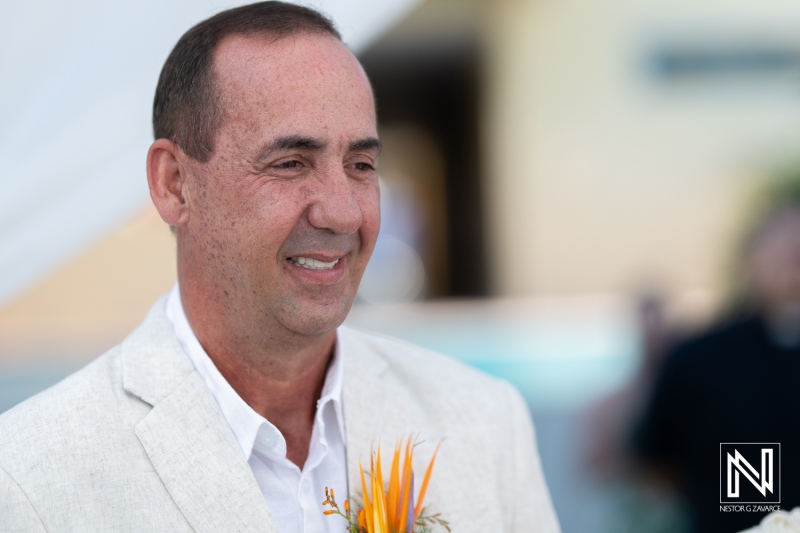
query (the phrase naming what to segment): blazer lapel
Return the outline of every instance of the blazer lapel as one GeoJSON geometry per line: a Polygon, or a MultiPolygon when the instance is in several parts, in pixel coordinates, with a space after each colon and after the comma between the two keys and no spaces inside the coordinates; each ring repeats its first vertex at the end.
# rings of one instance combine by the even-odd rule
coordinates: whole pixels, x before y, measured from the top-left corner
{"type": "MultiPolygon", "coordinates": [[[[422,405],[414,393],[415,382],[402,381],[410,378],[399,372],[390,371],[389,360],[373,337],[363,335],[342,326],[339,330],[342,341],[342,351],[344,362],[343,394],[349,489],[349,496],[361,495],[362,491],[359,468],[359,462],[363,463],[367,471],[371,452],[380,443],[383,449],[384,463],[384,480],[388,479],[388,467],[393,447],[397,441],[408,437],[419,438],[427,443],[414,457],[414,470],[417,475],[416,492],[436,444],[447,435],[441,434],[441,428],[432,423],[427,411],[430,406],[422,405]]],[[[434,502],[435,509],[446,513],[445,498],[441,492],[442,480],[448,477],[447,465],[452,463],[448,458],[437,459],[437,466],[427,493],[426,502],[434,502]]],[[[453,483],[448,490],[451,494],[461,494],[461,485],[453,483]]],[[[434,406],[440,413],[446,409],[446,405],[434,406]]]]}
{"type": "Polygon", "coordinates": [[[369,348],[355,335],[345,327],[340,327],[337,332],[338,336],[337,342],[342,342],[342,354],[344,362],[343,391],[343,406],[346,441],[346,454],[348,477],[348,493],[352,496],[361,493],[361,486],[359,464],[363,463],[368,470],[371,450],[386,433],[386,423],[392,424],[386,417],[385,402],[386,395],[380,379],[386,365],[385,361],[371,354],[369,348]]]}
{"type": "Polygon", "coordinates": [[[189,523],[199,533],[222,531],[278,533],[256,481],[228,425],[211,394],[184,354],[163,311],[163,298],[155,305],[142,325],[123,344],[123,376],[125,389],[154,407],[136,427],[135,431],[160,478],[189,523]]]}

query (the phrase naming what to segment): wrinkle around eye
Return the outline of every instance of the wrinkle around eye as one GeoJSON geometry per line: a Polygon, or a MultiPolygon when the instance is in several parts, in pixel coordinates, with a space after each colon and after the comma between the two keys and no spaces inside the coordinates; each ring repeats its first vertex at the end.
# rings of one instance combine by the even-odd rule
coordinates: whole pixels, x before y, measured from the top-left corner
{"type": "Polygon", "coordinates": [[[355,168],[351,165],[346,171],[349,178],[359,183],[368,184],[373,182],[377,183],[378,179],[378,173],[376,169],[359,170],[355,168]]]}

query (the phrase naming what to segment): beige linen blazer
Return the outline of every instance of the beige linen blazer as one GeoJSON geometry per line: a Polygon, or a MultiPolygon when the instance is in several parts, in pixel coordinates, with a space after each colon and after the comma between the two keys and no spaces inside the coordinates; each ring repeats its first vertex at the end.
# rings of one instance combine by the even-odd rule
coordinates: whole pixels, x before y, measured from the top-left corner
{"type": "MultiPolygon", "coordinates": [[[[157,302],[141,326],[115,348],[55,386],[0,415],[0,532],[277,532],[276,527],[247,462],[215,400],[183,352],[166,317],[163,298],[157,302]]],[[[489,532],[557,532],[559,528],[541,470],[532,427],[525,403],[512,387],[447,358],[403,342],[342,327],[338,330],[344,358],[343,399],[349,484],[353,494],[360,494],[359,461],[369,462],[370,446],[379,442],[390,449],[399,437],[414,433],[425,441],[415,450],[415,468],[419,480],[436,443],[444,438],[426,498],[428,508],[449,520],[454,533],[489,532]]]]}

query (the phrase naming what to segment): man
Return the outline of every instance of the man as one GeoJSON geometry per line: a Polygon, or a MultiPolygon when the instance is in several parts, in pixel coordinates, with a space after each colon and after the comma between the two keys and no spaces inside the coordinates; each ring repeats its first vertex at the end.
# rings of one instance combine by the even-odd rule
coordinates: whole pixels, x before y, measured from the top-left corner
{"type": "Polygon", "coordinates": [[[154,104],[155,141],[147,154],[147,172],[152,198],[163,219],[176,231],[179,286],[155,304],[143,324],[120,345],[62,383],[0,417],[0,531],[345,531],[344,519],[322,515],[325,486],[360,499],[359,461],[368,462],[373,444],[391,447],[398,438],[414,433],[424,441],[414,454],[424,461],[430,458],[433,443],[445,437],[426,497],[427,507],[449,521],[454,532],[559,530],[540,469],[531,424],[523,401],[512,388],[442,357],[407,344],[339,327],[349,310],[379,231],[379,196],[376,169],[380,149],[372,93],[365,74],[328,20],[312,10],[274,1],[228,10],[198,25],[183,36],[164,65],[154,104]]]}

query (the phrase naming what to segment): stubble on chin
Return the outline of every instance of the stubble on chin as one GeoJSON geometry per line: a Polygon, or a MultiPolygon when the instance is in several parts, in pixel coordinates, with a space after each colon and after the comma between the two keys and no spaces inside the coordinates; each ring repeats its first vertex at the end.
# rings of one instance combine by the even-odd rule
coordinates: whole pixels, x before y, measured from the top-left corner
{"type": "Polygon", "coordinates": [[[317,337],[332,332],[344,322],[351,308],[355,295],[355,288],[341,293],[324,298],[317,299],[310,295],[299,297],[295,295],[281,295],[274,303],[265,305],[270,309],[265,309],[264,314],[277,319],[278,326],[293,334],[308,337],[317,337]],[[276,302],[278,309],[274,308],[276,302]]]}

